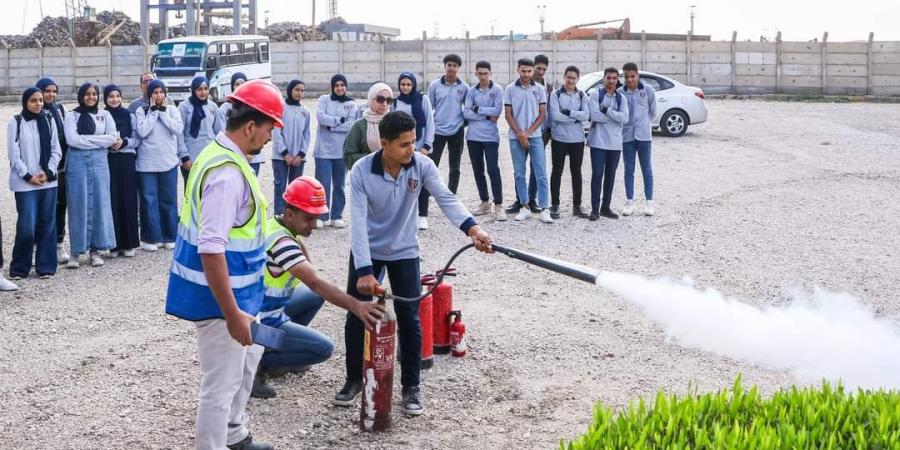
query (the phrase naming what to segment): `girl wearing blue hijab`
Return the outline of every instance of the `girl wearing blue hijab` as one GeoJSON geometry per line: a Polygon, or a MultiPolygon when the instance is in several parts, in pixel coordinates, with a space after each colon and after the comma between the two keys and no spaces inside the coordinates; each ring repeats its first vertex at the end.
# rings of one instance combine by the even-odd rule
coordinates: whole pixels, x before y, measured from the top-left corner
{"type": "Polygon", "coordinates": [[[64,128],[64,120],[66,113],[64,106],[56,101],[59,91],[59,84],[51,77],[43,77],[36,83],[36,87],[42,91],[44,104],[43,109],[50,114],[56,125],[59,143],[62,151],[62,158],[59,163],[58,174],[57,200],[55,217],[56,221],[57,257],[59,263],[66,263],[69,258],[68,251],[63,244],[66,234],[66,213],[67,203],[66,199],[65,164],[68,147],[65,137],[64,128]]]}
{"type": "Polygon", "coordinates": [[[64,124],[66,139],[70,149],[67,155],[66,183],[68,206],[70,246],[71,256],[66,266],[71,269],[76,269],[80,266],[79,258],[90,251],[90,264],[95,267],[102,266],[104,262],[101,256],[116,245],[110,199],[110,175],[107,155],[109,147],[120,146],[123,141],[119,138],[114,119],[109,111],[99,109],[100,91],[97,85],[87,81],[78,90],[78,107],[66,116],[64,124]]]}
{"type": "Polygon", "coordinates": [[[193,78],[191,85],[191,94],[187,101],[180,104],[178,108],[185,129],[178,135],[178,155],[181,162],[181,172],[186,182],[192,163],[206,146],[215,139],[216,135],[225,128],[219,113],[219,109],[214,102],[209,101],[209,80],[203,76],[193,78]]]}
{"type": "MultiPolygon", "coordinates": [[[[9,273],[13,280],[27,278],[33,266],[40,277],[47,278],[56,273],[57,265],[55,238],[55,213],[57,186],[56,173],[61,156],[56,127],[51,117],[43,109],[43,95],[40,89],[33,87],[25,90],[22,96],[22,111],[10,120],[7,130],[7,140],[10,165],[9,186],[14,193],[18,215],[14,248],[9,273]]],[[[8,281],[0,277],[0,290],[8,281]]],[[[2,265],[2,254],[0,254],[0,265],[2,265]]]]}
{"type": "Polygon", "coordinates": [[[103,93],[105,108],[112,116],[122,141],[121,145],[110,146],[108,157],[111,189],[110,194],[114,229],[116,240],[116,246],[109,254],[114,257],[121,255],[128,257],[135,257],[135,249],[139,246],[138,225],[138,201],[136,165],[137,132],[136,116],[124,107],[121,89],[113,84],[105,86],[103,93]]]}
{"type": "Polygon", "coordinates": [[[394,110],[405,112],[413,117],[416,122],[416,150],[421,151],[426,154],[430,152],[434,139],[434,119],[432,107],[430,100],[427,96],[418,91],[416,76],[410,72],[404,72],[399,76],[398,87],[400,93],[394,105],[394,110]]]}
{"type": "Polygon", "coordinates": [[[301,103],[305,89],[305,85],[301,80],[295,79],[287,84],[283,117],[284,127],[273,129],[272,148],[272,164],[274,180],[274,211],[276,215],[283,214],[285,207],[285,203],[282,197],[287,185],[292,181],[303,174],[307,158],[310,140],[311,112],[301,103]]]}

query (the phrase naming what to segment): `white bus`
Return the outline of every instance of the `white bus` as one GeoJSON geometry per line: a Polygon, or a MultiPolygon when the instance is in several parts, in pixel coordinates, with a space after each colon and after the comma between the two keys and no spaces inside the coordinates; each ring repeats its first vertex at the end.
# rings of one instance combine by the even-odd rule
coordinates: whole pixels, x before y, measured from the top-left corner
{"type": "Polygon", "coordinates": [[[259,35],[233,35],[229,36],[190,36],[163,40],[157,46],[157,53],[151,58],[151,71],[166,84],[169,96],[176,102],[185,101],[190,95],[190,84],[194,77],[204,75],[210,80],[210,98],[217,103],[224,102],[227,95],[231,93],[230,82],[232,74],[238,72],[244,73],[248,79],[271,79],[270,45],[268,37],[259,35]]]}

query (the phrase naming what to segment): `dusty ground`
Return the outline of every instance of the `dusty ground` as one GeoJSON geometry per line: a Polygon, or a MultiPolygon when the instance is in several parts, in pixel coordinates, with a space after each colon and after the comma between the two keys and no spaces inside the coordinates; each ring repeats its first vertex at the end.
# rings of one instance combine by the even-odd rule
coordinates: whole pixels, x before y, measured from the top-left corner
{"type": "MultiPolygon", "coordinates": [[[[896,105],[771,103],[756,101],[710,101],[711,120],[678,139],[656,138],[654,146],[657,216],[590,222],[569,217],[569,180],[563,181],[564,219],[550,226],[533,221],[485,224],[498,242],[598,267],[658,276],[691,275],[698,282],[759,304],[784,302],[790,289],[819,287],[855,293],[888,317],[900,317],[900,240],[898,190],[900,183],[900,109],[896,105]]],[[[277,381],[278,398],[250,403],[253,434],[282,448],[357,447],[428,448],[550,448],[585,431],[595,402],[618,406],[658,390],[685,392],[690,384],[704,391],[729,386],[738,372],[767,391],[796,382],[790,375],[675,346],[634,307],[602,290],[499,257],[468,254],[460,259],[455,303],[463,310],[473,349],[466,359],[437,358],[435,367],[422,375],[427,414],[412,420],[396,416],[394,433],[375,437],[357,433],[358,409],[334,409],[329,402],[343,380],[343,312],[326,306],[312,324],[335,339],[335,356],[303,377],[290,376],[277,381]]],[[[61,270],[51,281],[26,280],[18,293],[0,295],[0,437],[7,448],[191,448],[198,373],[192,325],[162,314],[169,254],[161,252],[127,260],[112,260],[100,269],[61,270]]],[[[323,274],[340,285],[345,283],[349,231],[330,229],[315,233],[308,243],[323,274]]],[[[466,239],[442,218],[433,218],[431,229],[420,234],[426,268],[435,269],[466,239]]],[[[13,196],[7,192],[0,199],[7,258],[11,253],[15,219],[13,196]]],[[[465,157],[460,197],[472,208],[477,200],[468,161],[465,157]]],[[[512,197],[511,164],[506,143],[501,149],[506,204],[512,197]]],[[[624,197],[620,169],[613,207],[620,208],[624,197]]],[[[271,168],[263,166],[262,184],[271,197],[271,168]]],[[[7,104],[0,113],[3,125],[17,108],[7,104]]]]}

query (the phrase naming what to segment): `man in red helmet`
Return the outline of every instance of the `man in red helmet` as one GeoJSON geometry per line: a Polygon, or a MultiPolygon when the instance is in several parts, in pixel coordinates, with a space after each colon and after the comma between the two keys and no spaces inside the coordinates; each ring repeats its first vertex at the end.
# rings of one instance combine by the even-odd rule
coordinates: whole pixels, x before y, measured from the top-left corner
{"type": "Polygon", "coordinates": [[[259,313],[264,293],[263,273],[265,246],[266,202],[249,161],[271,139],[273,127],[282,127],[282,98],[278,89],[268,81],[254,80],[244,84],[227,98],[234,105],[228,116],[226,129],[198,155],[188,176],[170,272],[166,304],[166,313],[195,323],[201,379],[197,411],[195,447],[204,450],[273,450],[273,446],[253,441],[248,428],[249,417],[245,411],[256,369],[264,348],[253,344],[251,325],[259,313]]]}
{"type": "Polygon", "coordinates": [[[275,389],[266,382],[266,377],[288,372],[302,371],[309,366],[320,363],[331,357],[334,345],[329,337],[307,326],[326,300],[350,312],[370,327],[383,315],[384,307],[376,302],[360,301],[321,277],[311,262],[309,252],[298,238],[310,236],[320,216],[328,212],[324,187],[314,178],[303,175],[290,183],[282,196],[285,202],[284,214],[269,219],[266,226],[266,262],[264,272],[265,294],[260,314],[262,324],[280,329],[286,333],[278,350],[266,349],[259,366],[251,395],[260,398],[275,397],[275,389]]]}

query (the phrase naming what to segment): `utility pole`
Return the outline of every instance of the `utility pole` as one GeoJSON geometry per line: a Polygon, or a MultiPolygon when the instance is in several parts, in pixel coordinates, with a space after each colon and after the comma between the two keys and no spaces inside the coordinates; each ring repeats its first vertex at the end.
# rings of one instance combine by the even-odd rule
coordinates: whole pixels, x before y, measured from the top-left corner
{"type": "Polygon", "coordinates": [[[490,33],[492,37],[494,34],[495,27],[497,20],[495,19],[491,19],[490,22],[490,33]]]}
{"type": "Polygon", "coordinates": [[[696,5],[690,5],[690,34],[693,35],[694,33],[694,27],[695,11],[696,5]]]}
{"type": "Polygon", "coordinates": [[[312,10],[311,27],[315,29],[316,23],[316,0],[312,0],[312,10]]]}
{"type": "Polygon", "coordinates": [[[545,11],[547,5],[540,5],[536,8],[538,8],[539,21],[540,25],[540,39],[543,40],[544,38],[545,11]]]}

